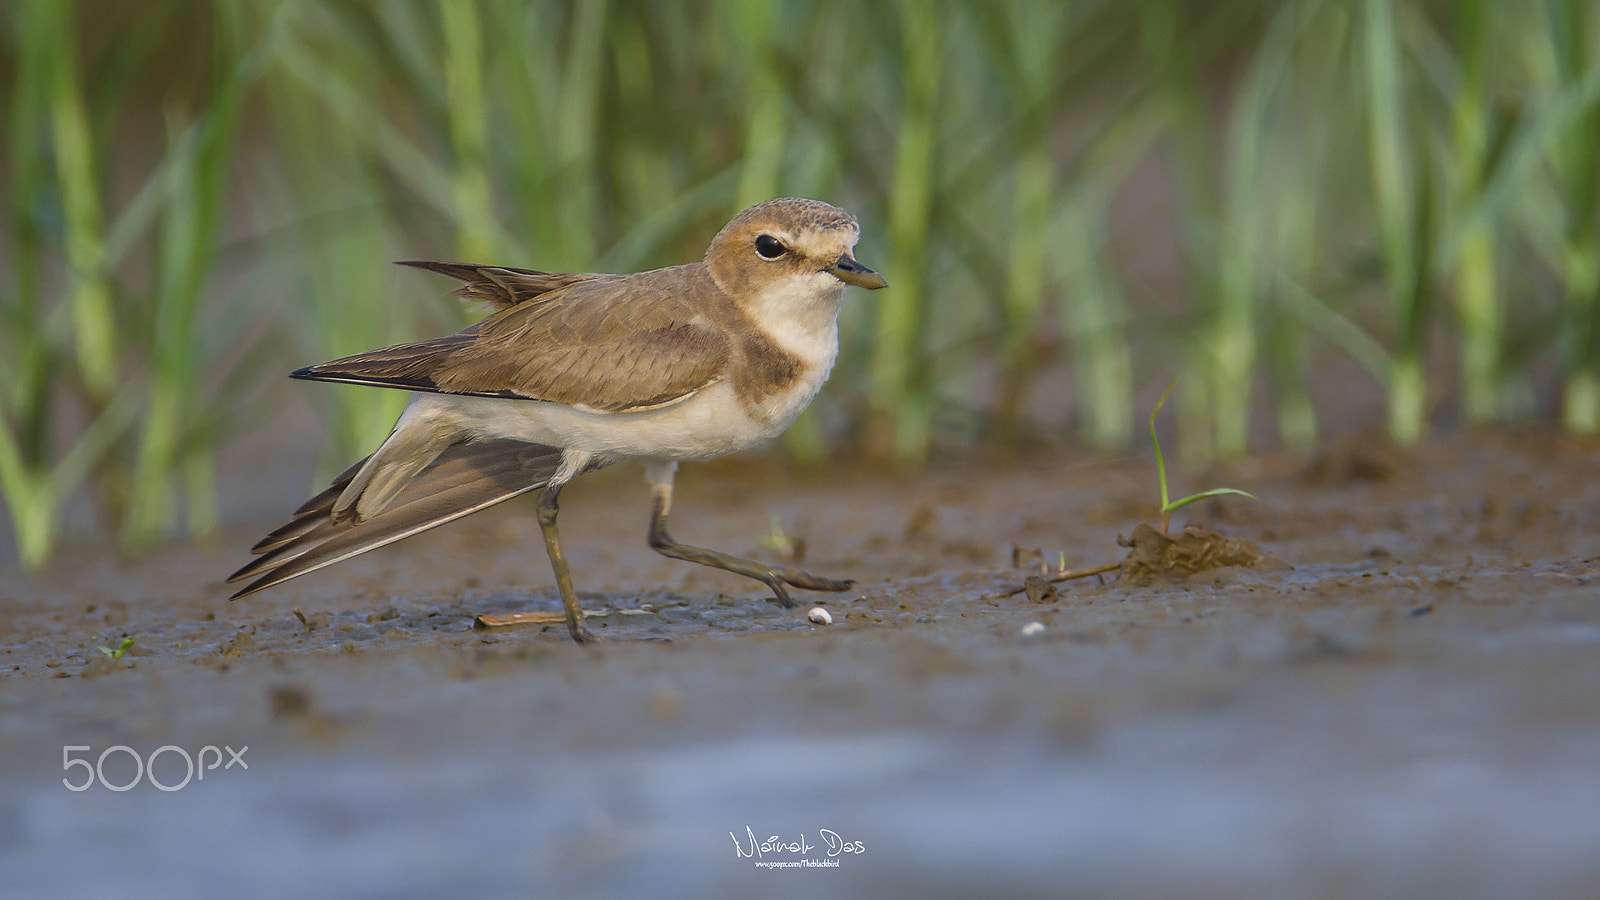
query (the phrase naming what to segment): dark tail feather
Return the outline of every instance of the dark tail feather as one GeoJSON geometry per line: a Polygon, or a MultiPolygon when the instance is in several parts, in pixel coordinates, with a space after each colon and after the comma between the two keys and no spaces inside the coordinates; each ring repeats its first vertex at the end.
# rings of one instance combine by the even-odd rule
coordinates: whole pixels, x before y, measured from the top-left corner
{"type": "Polygon", "coordinates": [[[560,449],[511,440],[497,439],[460,442],[442,451],[437,460],[412,479],[380,513],[367,520],[330,518],[334,502],[359,469],[360,463],[340,475],[330,487],[302,505],[287,524],[271,533],[251,549],[259,557],[230,576],[227,583],[255,578],[229,599],[235,599],[459,518],[546,485],[560,464],[560,449]]]}
{"type": "Polygon", "coordinates": [[[370,457],[359,461],[333,480],[329,488],[311,498],[293,512],[291,521],[270,533],[251,548],[250,553],[255,556],[266,554],[315,528],[328,518],[337,499],[370,457]]]}

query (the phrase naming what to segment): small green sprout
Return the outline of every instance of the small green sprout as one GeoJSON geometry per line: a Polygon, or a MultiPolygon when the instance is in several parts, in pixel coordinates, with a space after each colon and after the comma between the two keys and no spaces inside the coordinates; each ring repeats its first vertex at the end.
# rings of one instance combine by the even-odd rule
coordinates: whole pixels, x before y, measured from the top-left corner
{"type": "Polygon", "coordinates": [[[761,546],[780,552],[792,547],[792,540],[783,529],[778,515],[772,514],[769,520],[769,534],[757,540],[761,546]]]}
{"type": "Polygon", "coordinates": [[[785,556],[792,555],[796,541],[786,533],[782,526],[778,515],[772,514],[769,520],[769,534],[757,540],[760,545],[785,556]]]}
{"type": "Polygon", "coordinates": [[[1158,475],[1162,516],[1161,529],[1164,534],[1168,531],[1172,512],[1189,504],[1200,500],[1223,495],[1237,495],[1252,499],[1257,499],[1251,494],[1242,490],[1230,488],[1217,488],[1194,494],[1175,501],[1170,501],[1164,461],[1155,426],[1157,416],[1171,391],[1178,384],[1175,378],[1155,405],[1149,420],[1149,430],[1155,453],[1158,475]]]}
{"type": "Polygon", "coordinates": [[[771,515],[769,521],[769,535],[757,539],[760,545],[777,553],[780,559],[789,562],[800,562],[806,551],[805,539],[790,535],[784,530],[777,515],[771,515]]]}
{"type": "Polygon", "coordinates": [[[119,659],[129,650],[135,646],[136,641],[134,637],[126,637],[114,649],[103,646],[96,648],[109,659],[119,659]]]}

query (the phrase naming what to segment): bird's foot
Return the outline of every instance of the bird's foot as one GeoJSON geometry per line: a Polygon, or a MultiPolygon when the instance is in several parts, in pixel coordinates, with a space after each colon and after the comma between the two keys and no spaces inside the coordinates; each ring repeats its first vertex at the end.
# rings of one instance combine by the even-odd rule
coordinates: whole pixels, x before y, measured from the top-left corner
{"type": "Polygon", "coordinates": [[[837,592],[847,590],[853,586],[853,580],[824,578],[801,570],[785,567],[774,567],[768,573],[767,577],[761,579],[773,591],[775,600],[786,609],[795,607],[796,603],[785,585],[811,590],[837,592]]]}

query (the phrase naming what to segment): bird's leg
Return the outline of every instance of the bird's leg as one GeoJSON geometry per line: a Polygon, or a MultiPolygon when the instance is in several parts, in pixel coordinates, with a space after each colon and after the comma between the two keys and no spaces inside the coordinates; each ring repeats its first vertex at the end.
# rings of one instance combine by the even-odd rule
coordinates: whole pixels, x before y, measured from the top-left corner
{"type": "Polygon", "coordinates": [[[537,505],[537,513],[548,554],[561,596],[569,630],[573,639],[581,643],[593,642],[594,638],[583,625],[583,612],[574,591],[569,569],[561,548],[557,529],[558,499],[563,482],[552,482],[540,495],[537,505]]]}
{"type": "Polygon", "coordinates": [[[785,585],[823,591],[845,591],[853,585],[853,581],[824,578],[798,569],[751,560],[677,542],[668,534],[666,524],[671,502],[675,463],[652,465],[649,471],[653,504],[649,535],[649,545],[662,555],[720,569],[761,581],[771,589],[777,602],[790,609],[796,604],[785,585]]]}

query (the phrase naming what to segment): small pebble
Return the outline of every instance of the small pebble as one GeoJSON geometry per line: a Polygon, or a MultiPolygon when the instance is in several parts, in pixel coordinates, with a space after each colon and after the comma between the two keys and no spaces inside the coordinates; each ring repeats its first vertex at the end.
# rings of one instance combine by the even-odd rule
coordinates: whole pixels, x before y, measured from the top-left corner
{"type": "Polygon", "coordinates": [[[1045,633],[1046,627],[1042,622],[1034,621],[1025,625],[1021,630],[1021,636],[1028,637],[1045,633]]]}
{"type": "Polygon", "coordinates": [[[832,623],[832,616],[825,608],[818,606],[810,609],[807,615],[808,621],[815,624],[824,625],[828,625],[832,623]]]}
{"type": "Polygon", "coordinates": [[[1052,602],[1057,599],[1057,588],[1045,578],[1038,575],[1031,575],[1026,578],[1024,586],[1025,593],[1030,602],[1037,604],[1052,602]]]}

